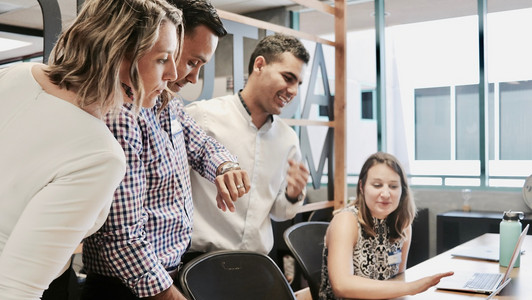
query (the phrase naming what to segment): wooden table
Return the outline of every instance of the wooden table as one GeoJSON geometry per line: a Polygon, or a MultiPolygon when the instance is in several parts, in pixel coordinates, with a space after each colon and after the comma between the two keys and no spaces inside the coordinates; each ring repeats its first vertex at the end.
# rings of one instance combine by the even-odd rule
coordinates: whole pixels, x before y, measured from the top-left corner
{"type": "MultiPolygon", "coordinates": [[[[451,249],[410,268],[404,273],[391,280],[402,281],[413,281],[425,276],[447,271],[453,271],[456,273],[461,271],[472,272],[483,272],[504,273],[507,269],[499,266],[498,262],[492,262],[481,260],[461,258],[456,258],[451,256],[451,249]]],[[[532,299],[532,236],[527,235],[521,249],[526,251],[521,257],[520,267],[513,269],[511,274],[512,280],[495,299],[504,300],[521,300],[532,299]]],[[[433,287],[428,290],[415,296],[406,296],[395,299],[405,299],[448,300],[461,299],[486,298],[488,295],[439,290],[433,287]]],[[[499,246],[499,234],[487,233],[465,243],[459,246],[473,247],[494,245],[499,246]]]]}

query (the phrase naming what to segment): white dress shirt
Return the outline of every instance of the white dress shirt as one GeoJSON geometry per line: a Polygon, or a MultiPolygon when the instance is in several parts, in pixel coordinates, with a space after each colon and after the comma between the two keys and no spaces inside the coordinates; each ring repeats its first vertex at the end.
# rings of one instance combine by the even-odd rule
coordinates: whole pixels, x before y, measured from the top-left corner
{"type": "Polygon", "coordinates": [[[301,162],[301,155],[297,136],[293,129],[276,116],[271,117],[259,130],[252,122],[251,117],[242,104],[237,94],[208,100],[192,102],[185,109],[208,134],[222,143],[232,154],[236,155],[242,169],[247,171],[251,182],[251,190],[235,202],[235,213],[221,211],[216,204],[217,191],[214,185],[203,178],[196,172],[192,172],[191,178],[194,207],[194,223],[191,250],[204,252],[223,249],[237,249],[255,251],[267,254],[272,249],[274,241],[271,220],[282,221],[293,218],[302,204],[302,200],[293,204],[285,198],[286,182],[289,158],[301,162]]]}

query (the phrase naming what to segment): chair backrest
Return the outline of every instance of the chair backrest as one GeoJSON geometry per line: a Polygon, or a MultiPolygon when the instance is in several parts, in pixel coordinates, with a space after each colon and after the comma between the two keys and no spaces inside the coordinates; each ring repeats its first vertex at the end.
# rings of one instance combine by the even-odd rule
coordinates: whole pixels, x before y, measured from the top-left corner
{"type": "Polygon", "coordinates": [[[179,274],[179,283],[187,299],[200,300],[233,300],[238,299],[269,300],[273,299],[280,300],[296,300],[295,296],[289,284],[284,275],[275,263],[270,257],[259,253],[247,251],[236,251],[222,250],[204,254],[195,258],[185,265],[179,274]]]}
{"type": "Polygon", "coordinates": [[[301,222],[289,227],[284,233],[284,239],[288,247],[301,267],[305,279],[307,280],[313,299],[318,299],[318,295],[321,277],[322,259],[322,254],[324,243],[324,237],[329,224],[329,222],[301,222]]]}
{"type": "Polygon", "coordinates": [[[317,221],[330,222],[332,219],[333,215],[334,207],[328,207],[326,208],[312,211],[307,221],[317,221]]]}

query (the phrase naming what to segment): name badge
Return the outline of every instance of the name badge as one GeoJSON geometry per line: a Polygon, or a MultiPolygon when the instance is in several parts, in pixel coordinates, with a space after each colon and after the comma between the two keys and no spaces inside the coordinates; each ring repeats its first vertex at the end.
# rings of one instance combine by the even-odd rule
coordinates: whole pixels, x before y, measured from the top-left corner
{"type": "Polygon", "coordinates": [[[178,136],[181,134],[182,130],[181,124],[177,118],[176,114],[172,112],[170,114],[171,121],[170,124],[171,128],[171,132],[172,140],[175,142],[176,141],[178,136]]]}
{"type": "Polygon", "coordinates": [[[401,250],[399,250],[394,253],[392,252],[388,252],[388,265],[396,265],[401,263],[402,259],[402,254],[401,250]]]}

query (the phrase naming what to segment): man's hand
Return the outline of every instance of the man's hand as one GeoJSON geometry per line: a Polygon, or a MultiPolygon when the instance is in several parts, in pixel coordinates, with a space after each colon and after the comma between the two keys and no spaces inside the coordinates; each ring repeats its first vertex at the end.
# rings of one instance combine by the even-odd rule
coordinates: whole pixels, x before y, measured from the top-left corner
{"type": "Polygon", "coordinates": [[[250,181],[247,172],[243,170],[239,169],[235,169],[227,172],[223,174],[219,175],[215,178],[215,182],[217,189],[217,194],[216,199],[218,208],[225,212],[228,208],[230,212],[235,212],[234,202],[240,197],[249,192],[250,188],[250,181]]]}
{"type": "Polygon", "coordinates": [[[286,194],[289,198],[294,199],[300,195],[307,184],[308,179],[309,175],[309,172],[305,165],[294,160],[288,160],[289,168],[288,170],[286,194]]]}

